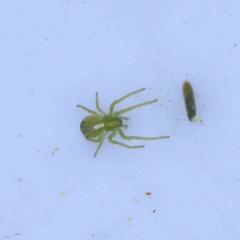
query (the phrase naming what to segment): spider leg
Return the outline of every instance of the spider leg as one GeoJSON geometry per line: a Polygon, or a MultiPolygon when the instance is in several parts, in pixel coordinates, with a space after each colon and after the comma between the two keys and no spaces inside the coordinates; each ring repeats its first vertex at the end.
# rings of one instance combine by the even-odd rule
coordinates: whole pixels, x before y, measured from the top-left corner
{"type": "Polygon", "coordinates": [[[92,139],[88,138],[85,137],[87,141],[94,142],[95,143],[99,143],[100,140],[102,136],[102,134],[100,134],[97,139],[94,139],[90,138],[92,139]]]}
{"type": "Polygon", "coordinates": [[[91,142],[98,143],[100,141],[97,139],[87,139],[86,137],[86,140],[91,142]]]}
{"type": "Polygon", "coordinates": [[[97,142],[99,142],[99,143],[96,150],[94,154],[94,158],[95,158],[103,143],[105,139],[106,135],[106,134],[103,133],[98,137],[97,142]]]}
{"type": "Polygon", "coordinates": [[[99,116],[102,117],[102,115],[94,111],[87,108],[82,105],[76,105],[76,106],[81,108],[91,114],[95,116],[99,116]]]}
{"type": "Polygon", "coordinates": [[[98,92],[96,92],[96,106],[97,110],[103,115],[106,115],[106,113],[100,108],[99,103],[98,92]]]}
{"type": "Polygon", "coordinates": [[[119,135],[124,139],[129,140],[155,140],[160,139],[169,138],[169,136],[165,136],[153,137],[148,137],[132,136],[127,136],[123,133],[122,129],[119,128],[115,131],[118,131],[119,135]]]}
{"type": "Polygon", "coordinates": [[[116,116],[118,116],[124,113],[140,107],[151,104],[158,101],[156,100],[158,99],[154,99],[154,100],[138,104],[132,106],[121,110],[119,111],[117,111],[113,114],[116,116]]]}
{"type": "Polygon", "coordinates": [[[144,88],[137,90],[129,93],[125,95],[117,100],[114,101],[110,106],[109,116],[110,114],[111,116],[114,112],[114,109],[115,105],[129,97],[142,91],[146,89],[144,88]]]}
{"type": "Polygon", "coordinates": [[[109,142],[113,143],[111,144],[116,144],[123,147],[130,149],[139,148],[143,148],[144,146],[145,145],[140,145],[132,146],[122,143],[118,141],[113,140],[114,137],[117,133],[115,129],[109,136],[108,138],[109,142]]]}
{"type": "Polygon", "coordinates": [[[127,129],[129,127],[125,124],[124,124],[120,127],[127,129]]]}

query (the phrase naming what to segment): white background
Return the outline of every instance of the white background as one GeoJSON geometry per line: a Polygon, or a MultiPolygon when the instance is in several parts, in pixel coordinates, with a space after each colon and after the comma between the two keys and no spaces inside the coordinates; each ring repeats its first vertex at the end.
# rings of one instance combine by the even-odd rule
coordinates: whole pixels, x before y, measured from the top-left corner
{"type": "MultiPolygon", "coordinates": [[[[240,113],[239,109],[240,99],[240,2],[220,0],[203,1],[177,0],[84,0],[46,0],[36,1],[0,1],[0,49],[1,71],[0,103],[1,111],[0,126],[1,130],[0,167],[0,239],[30,240],[34,239],[109,240],[130,239],[203,240],[240,240],[240,113]],[[95,159],[93,155],[97,145],[85,140],[79,128],[80,121],[88,114],[75,106],[79,103],[95,111],[95,93],[99,91],[100,105],[106,111],[113,100],[145,86],[147,90],[128,99],[118,105],[117,110],[138,103],[158,98],[157,103],[134,110],[123,115],[130,118],[129,128],[124,132],[128,135],[151,136],[170,135],[170,139],[154,141],[140,141],[146,148],[130,150],[105,142],[95,159]],[[198,115],[203,120],[203,124],[188,122],[182,94],[182,83],[188,79],[194,88],[198,115]],[[145,192],[152,192],[149,197],[145,192]]],[[[139,144],[139,141],[132,141],[128,144],[139,144]]]]}

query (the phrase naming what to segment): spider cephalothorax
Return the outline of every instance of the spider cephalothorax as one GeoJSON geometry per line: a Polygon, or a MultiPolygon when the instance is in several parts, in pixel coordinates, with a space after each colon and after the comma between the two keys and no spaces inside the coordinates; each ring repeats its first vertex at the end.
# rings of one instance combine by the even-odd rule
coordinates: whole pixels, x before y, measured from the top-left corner
{"type": "Polygon", "coordinates": [[[157,102],[157,98],[151,101],[138,104],[132,106],[118,111],[114,112],[115,105],[127,98],[141,91],[146,90],[143,88],[125,95],[119,99],[114,101],[110,106],[109,114],[107,114],[99,107],[98,93],[96,93],[96,107],[99,113],[91,110],[81,105],[76,105],[86,111],[92,115],[84,118],[80,125],[81,131],[87,140],[94,142],[99,143],[94,155],[95,158],[108,132],[111,132],[108,138],[110,143],[114,144],[131,149],[136,148],[141,148],[145,146],[143,145],[132,146],[113,140],[114,136],[118,133],[123,139],[130,140],[154,140],[168,138],[169,136],[148,137],[132,136],[126,136],[121,128],[127,128],[127,124],[123,124],[123,120],[129,120],[128,118],[121,116],[124,113],[130,111],[139,107],[147,105],[152,103],[157,102]]]}

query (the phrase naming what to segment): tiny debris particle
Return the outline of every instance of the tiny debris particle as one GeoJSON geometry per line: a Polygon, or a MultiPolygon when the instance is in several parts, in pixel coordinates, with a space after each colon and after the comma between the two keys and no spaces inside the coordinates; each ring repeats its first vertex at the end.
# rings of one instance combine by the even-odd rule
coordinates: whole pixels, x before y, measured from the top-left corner
{"type": "Polygon", "coordinates": [[[153,213],[157,212],[155,211],[157,210],[153,210],[153,213]]]}
{"type": "Polygon", "coordinates": [[[61,191],[61,196],[65,196],[65,191],[61,191]]]}
{"type": "Polygon", "coordinates": [[[138,202],[138,200],[139,199],[135,198],[135,202],[138,202]]]}
{"type": "Polygon", "coordinates": [[[16,233],[16,234],[5,236],[5,238],[7,238],[21,235],[21,233],[16,233]]]}
{"type": "Polygon", "coordinates": [[[22,137],[22,135],[19,136],[22,137]]]}
{"type": "Polygon", "coordinates": [[[128,221],[131,221],[131,218],[128,218],[128,221]]]}
{"type": "Polygon", "coordinates": [[[151,195],[151,192],[146,192],[146,195],[149,195],[147,196],[151,195]]]}
{"type": "Polygon", "coordinates": [[[58,151],[60,149],[57,147],[53,150],[52,155],[54,155],[54,152],[58,151]]]}

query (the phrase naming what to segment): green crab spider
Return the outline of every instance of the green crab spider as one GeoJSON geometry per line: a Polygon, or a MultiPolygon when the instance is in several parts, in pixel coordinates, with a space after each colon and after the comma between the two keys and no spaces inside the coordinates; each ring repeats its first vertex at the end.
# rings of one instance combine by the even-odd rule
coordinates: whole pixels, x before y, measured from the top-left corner
{"type": "Polygon", "coordinates": [[[129,120],[127,117],[121,116],[122,114],[130,111],[137,108],[157,102],[156,97],[154,100],[142,103],[137,104],[127,108],[114,112],[114,107],[119,103],[129,97],[140,92],[145,90],[145,88],[141,88],[141,89],[131,92],[116,100],[110,105],[110,109],[108,114],[101,109],[99,105],[98,92],[96,94],[96,108],[98,112],[89,109],[82,105],[76,105],[91,114],[91,116],[86,116],[80,124],[80,129],[82,133],[88,141],[94,142],[99,144],[98,145],[93,157],[95,157],[100,149],[108,133],[111,132],[108,138],[109,142],[129,149],[142,148],[145,146],[143,145],[139,145],[131,146],[115,140],[113,140],[117,133],[125,140],[155,140],[169,138],[169,136],[148,137],[134,136],[126,136],[121,128],[127,129],[127,125],[123,124],[123,120],[129,120]]]}

